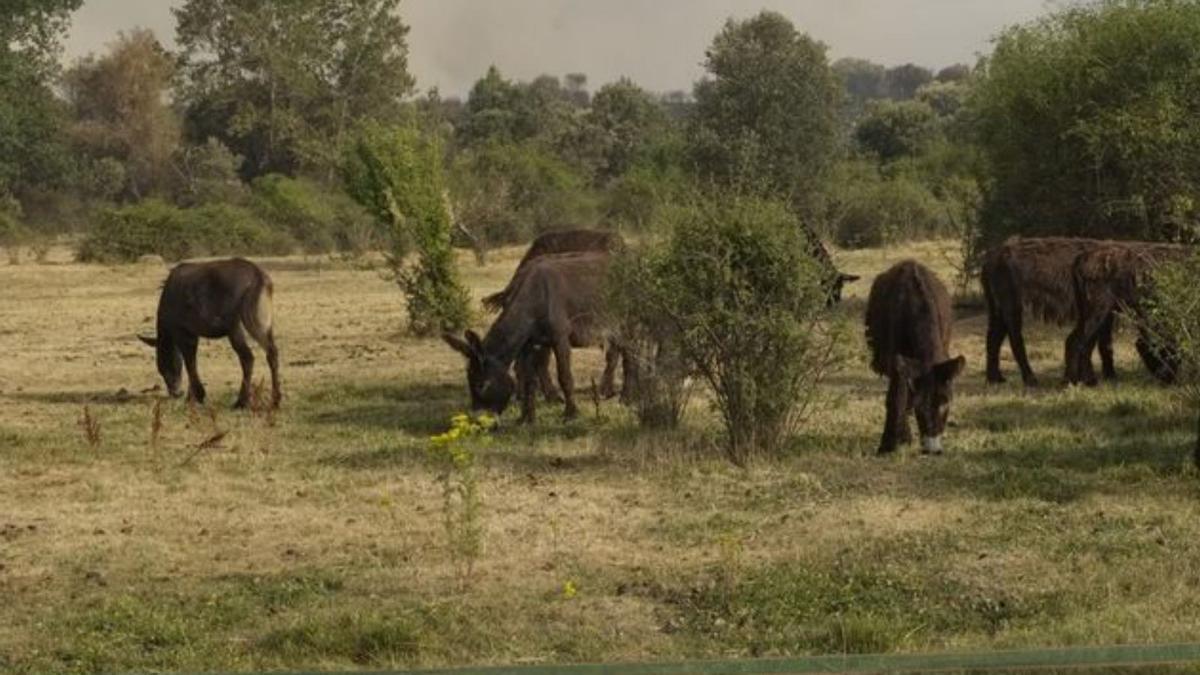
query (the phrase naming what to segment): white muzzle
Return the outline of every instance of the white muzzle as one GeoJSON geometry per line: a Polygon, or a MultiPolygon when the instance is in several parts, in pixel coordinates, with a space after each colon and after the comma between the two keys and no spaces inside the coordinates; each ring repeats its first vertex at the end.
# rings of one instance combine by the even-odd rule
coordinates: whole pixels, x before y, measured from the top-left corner
{"type": "Polygon", "coordinates": [[[922,451],[927,454],[941,454],[943,451],[941,440],[941,436],[935,436],[931,437],[922,437],[922,451]]]}

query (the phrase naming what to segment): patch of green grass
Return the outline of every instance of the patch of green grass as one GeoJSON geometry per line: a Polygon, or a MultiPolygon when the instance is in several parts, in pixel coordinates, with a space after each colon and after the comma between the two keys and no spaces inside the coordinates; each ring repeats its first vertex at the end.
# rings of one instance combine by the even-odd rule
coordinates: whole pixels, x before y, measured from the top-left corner
{"type": "Polygon", "coordinates": [[[409,662],[418,654],[423,627],[421,621],[411,615],[372,612],[364,613],[354,612],[303,618],[289,626],[271,630],[255,644],[256,649],[289,663],[320,663],[335,659],[341,659],[362,666],[378,666],[409,662]]]}
{"type": "Polygon", "coordinates": [[[878,653],[904,649],[928,648],[931,643],[964,635],[989,635],[1061,617],[1067,610],[1061,593],[1022,593],[1019,588],[1004,592],[975,587],[955,579],[935,556],[922,558],[898,541],[890,556],[872,560],[843,556],[835,565],[800,561],[752,570],[731,586],[713,578],[684,590],[667,591],[662,599],[676,611],[673,625],[700,641],[715,641],[721,652],[754,655],[810,653],[878,653]]]}

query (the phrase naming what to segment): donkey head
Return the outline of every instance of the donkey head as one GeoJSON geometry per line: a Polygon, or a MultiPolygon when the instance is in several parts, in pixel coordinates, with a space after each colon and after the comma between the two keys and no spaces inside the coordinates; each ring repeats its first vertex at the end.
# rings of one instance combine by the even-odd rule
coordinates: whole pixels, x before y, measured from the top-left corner
{"type": "Polygon", "coordinates": [[[169,339],[139,335],[138,339],[156,350],[157,367],[171,397],[177,398],[183,394],[180,386],[182,379],[182,360],[180,354],[169,339]]]}
{"type": "Polygon", "coordinates": [[[910,400],[918,424],[924,452],[937,454],[942,452],[941,437],[944,431],[953,394],[953,380],[962,372],[966,360],[961,356],[925,368],[919,361],[901,356],[898,363],[898,374],[908,383],[910,400]]]}
{"type": "Polygon", "coordinates": [[[843,288],[846,284],[851,283],[860,279],[859,275],[848,274],[838,271],[830,283],[829,288],[829,296],[827,302],[827,306],[831,307],[837,304],[841,301],[843,288]]]}
{"type": "Polygon", "coordinates": [[[450,333],[444,333],[443,338],[446,343],[467,358],[467,377],[472,411],[488,411],[498,416],[502,414],[513,396],[516,386],[508,368],[498,360],[485,354],[480,337],[473,330],[467,330],[464,334],[465,341],[450,333]]]}

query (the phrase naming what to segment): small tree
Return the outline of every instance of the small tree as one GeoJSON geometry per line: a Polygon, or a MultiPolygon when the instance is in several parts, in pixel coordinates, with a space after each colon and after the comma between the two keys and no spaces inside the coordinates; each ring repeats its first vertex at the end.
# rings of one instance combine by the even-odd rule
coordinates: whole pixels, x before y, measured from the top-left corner
{"type": "Polygon", "coordinates": [[[692,158],[701,176],[736,185],[760,187],[769,194],[801,204],[810,198],[836,154],[838,137],[837,115],[843,93],[839,82],[827,63],[826,46],[801,32],[785,17],[777,12],[764,11],[746,21],[729,20],[707,50],[705,64],[708,76],[695,85],[696,104],[689,131],[692,158]]]}
{"type": "Polygon", "coordinates": [[[454,258],[450,217],[446,207],[445,184],[442,172],[442,149],[436,137],[423,136],[415,127],[387,127],[368,125],[349,151],[343,170],[347,191],[375,217],[387,231],[391,244],[389,261],[398,283],[406,295],[411,331],[418,335],[429,335],[442,330],[458,331],[470,323],[469,295],[460,280],[454,258]],[[405,259],[411,245],[417,251],[417,260],[411,264],[405,259]]]}
{"type": "Polygon", "coordinates": [[[710,390],[724,425],[727,457],[740,466],[755,455],[774,452],[817,400],[817,384],[841,361],[842,324],[825,312],[827,293],[823,287],[821,266],[813,260],[792,212],[780,202],[726,193],[696,198],[665,213],[661,224],[670,235],[662,244],[648,246],[633,264],[634,274],[619,275],[634,281],[619,288],[615,305],[625,323],[643,327],[643,332],[656,338],[668,356],[676,349],[689,370],[698,373],[710,390]]]}

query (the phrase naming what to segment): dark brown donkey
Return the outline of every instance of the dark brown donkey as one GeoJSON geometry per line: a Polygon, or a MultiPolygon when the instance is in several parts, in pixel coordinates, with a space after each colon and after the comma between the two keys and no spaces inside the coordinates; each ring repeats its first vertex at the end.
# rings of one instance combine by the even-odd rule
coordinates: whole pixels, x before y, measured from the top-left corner
{"type": "Polygon", "coordinates": [[[872,351],[871,370],[889,378],[884,429],[878,450],[880,454],[892,453],[899,444],[906,444],[912,441],[908,420],[909,413],[915,413],[924,453],[941,454],[941,441],[952,397],[952,383],[965,367],[964,357],[949,358],[953,317],[950,297],[945,287],[932,271],[910,259],[897,264],[876,278],[869,294],[865,321],[867,341],[872,351]]]}
{"type": "Polygon", "coordinates": [[[508,371],[516,361],[522,409],[521,423],[532,422],[535,414],[534,387],[537,369],[552,349],[557,365],[558,379],[565,401],[565,415],[568,419],[577,415],[571,361],[571,347],[600,346],[610,341],[607,329],[600,321],[604,278],[611,259],[606,252],[543,255],[528,264],[517,280],[499,316],[482,339],[472,330],[465,331],[465,340],[448,333],[443,335],[444,341],[467,358],[467,377],[472,409],[502,414],[518,387],[508,371]]]}
{"type": "MultiPolygon", "coordinates": [[[[483,298],[482,303],[487,309],[494,311],[502,310],[521,276],[531,261],[546,255],[577,252],[596,252],[613,253],[624,249],[624,242],[618,233],[589,229],[573,229],[548,232],[535,238],[521,259],[511,279],[504,289],[483,298]]],[[[539,365],[537,375],[541,390],[548,401],[562,402],[562,397],[549,376],[549,350],[536,356],[536,361],[539,365]]],[[[607,399],[615,394],[615,353],[610,350],[607,365],[602,378],[599,394],[607,399]]]]}
{"type": "Polygon", "coordinates": [[[1066,340],[1064,380],[1069,383],[1083,383],[1094,387],[1096,380],[1087,357],[1103,327],[1112,323],[1116,312],[1130,313],[1135,319],[1139,333],[1136,344],[1139,354],[1148,370],[1164,383],[1173,383],[1178,371],[1178,360],[1171,345],[1159,345],[1148,333],[1141,303],[1151,274],[1158,264],[1186,256],[1193,249],[1180,245],[1130,242],[1095,248],[1079,255],[1072,266],[1077,318],[1075,327],[1066,340]]]}
{"type": "MultiPolygon", "coordinates": [[[[1000,367],[1000,349],[1006,337],[1026,386],[1034,386],[1038,382],[1028,360],[1023,333],[1024,312],[1026,307],[1042,320],[1062,325],[1076,319],[1075,291],[1071,273],[1072,265],[1081,253],[1117,243],[1091,239],[1060,237],[1030,238],[1012,237],[1003,244],[989,251],[981,267],[981,283],[988,309],[988,321],[986,351],[986,381],[993,383],[1005,382],[1000,367]]],[[[1096,340],[1100,353],[1105,378],[1114,378],[1112,343],[1113,324],[1111,320],[1099,326],[1096,340]]],[[[1090,349],[1087,367],[1091,370],[1090,349]]]]}
{"type": "Polygon", "coordinates": [[[139,336],[142,341],[156,348],[158,369],[172,397],[180,396],[181,362],[187,368],[190,398],[202,403],[206,395],[197,370],[196,359],[199,338],[228,338],[241,364],[243,377],[235,408],[245,407],[250,403],[254,357],[248,338],[252,339],[265,349],[272,379],[272,405],[278,407],[281,397],[278,367],[278,351],[273,334],[273,284],[266,272],[250,261],[237,258],[203,263],[183,263],[172,269],[163,285],[158,307],[155,337],[139,336]]]}

